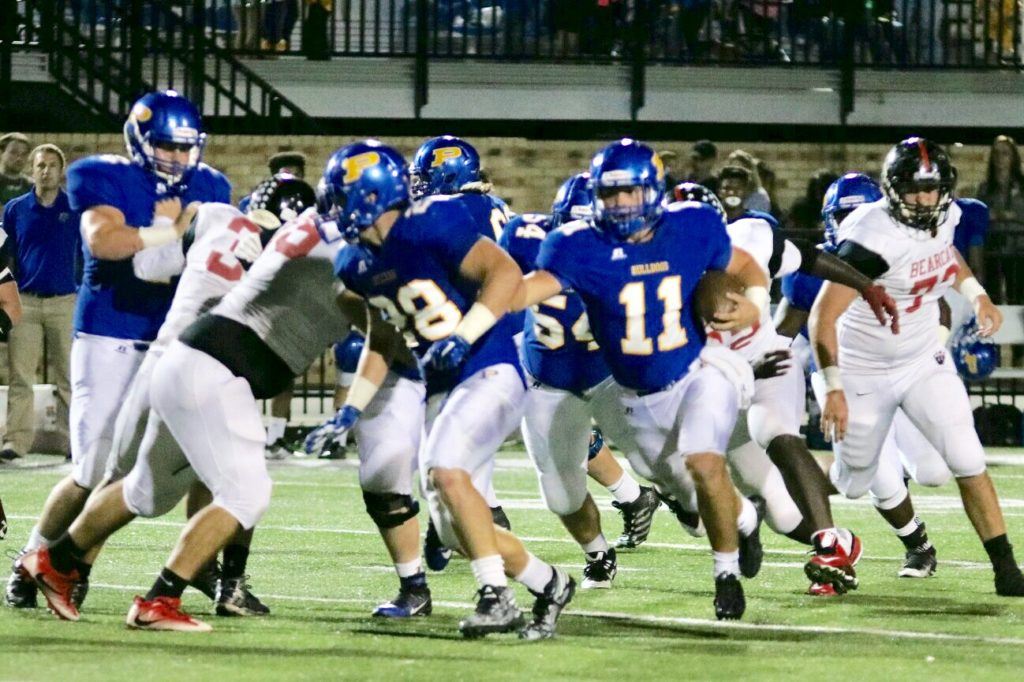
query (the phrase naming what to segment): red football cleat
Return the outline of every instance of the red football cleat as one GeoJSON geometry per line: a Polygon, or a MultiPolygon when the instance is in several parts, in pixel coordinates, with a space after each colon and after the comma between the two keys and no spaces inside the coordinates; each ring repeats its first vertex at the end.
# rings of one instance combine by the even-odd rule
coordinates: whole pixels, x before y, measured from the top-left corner
{"type": "Polygon", "coordinates": [[[823,584],[821,583],[812,583],[807,590],[807,594],[811,596],[824,597],[831,597],[838,596],[838,594],[833,586],[828,583],[823,584]]]}
{"type": "Polygon", "coordinates": [[[75,621],[79,620],[80,615],[73,601],[72,595],[79,578],[77,569],[66,574],[60,572],[52,566],[48,549],[44,547],[23,554],[14,565],[24,578],[36,584],[45,598],[52,613],[64,620],[75,621]]]}
{"type": "Polygon", "coordinates": [[[136,596],[126,619],[127,627],[135,629],[177,631],[184,632],[208,632],[212,630],[211,626],[204,622],[195,619],[182,611],[180,598],[164,597],[158,597],[152,600],[146,600],[140,596],[136,596]]]}
{"type": "Polygon", "coordinates": [[[828,584],[832,586],[837,594],[842,594],[859,586],[854,567],[862,553],[862,545],[860,539],[851,533],[851,544],[849,552],[843,549],[835,533],[831,531],[818,533],[814,538],[815,553],[805,565],[805,574],[813,583],[828,584]]]}

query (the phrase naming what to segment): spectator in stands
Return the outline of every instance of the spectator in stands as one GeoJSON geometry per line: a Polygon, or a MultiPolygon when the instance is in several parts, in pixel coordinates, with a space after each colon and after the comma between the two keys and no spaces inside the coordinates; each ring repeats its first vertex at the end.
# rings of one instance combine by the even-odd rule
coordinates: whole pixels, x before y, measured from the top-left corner
{"type": "Polygon", "coordinates": [[[306,161],[306,157],[302,152],[286,151],[272,155],[268,161],[268,167],[272,176],[282,172],[290,174],[300,179],[304,179],[305,175],[306,161]]]}
{"type": "Polygon", "coordinates": [[[288,50],[291,36],[298,18],[298,5],[297,0],[263,0],[263,33],[260,43],[260,49],[266,51],[284,52],[288,50]]]}
{"type": "Polygon", "coordinates": [[[681,180],[677,179],[672,167],[679,156],[673,151],[665,149],[657,152],[664,166],[665,187],[669,190],[677,185],[681,180]]]}
{"type": "Polygon", "coordinates": [[[31,151],[30,160],[34,189],[8,203],[4,211],[4,227],[11,240],[16,275],[21,293],[22,320],[9,334],[9,362],[10,384],[7,430],[0,458],[11,460],[27,453],[33,442],[34,390],[37,370],[45,343],[52,382],[56,384],[58,393],[58,427],[61,438],[67,440],[70,391],[69,366],[76,284],[76,264],[81,252],[80,215],[71,209],[67,195],[61,188],[66,162],[63,152],[53,144],[43,144],[31,151]]]}
{"type": "Polygon", "coordinates": [[[743,150],[734,150],[727,159],[728,164],[745,168],[750,173],[750,183],[749,192],[744,199],[744,208],[748,210],[759,211],[767,213],[771,212],[771,198],[762,185],[757,169],[757,159],[749,153],[743,150]]]}
{"type": "Polygon", "coordinates": [[[712,8],[712,0],[672,0],[670,4],[669,15],[670,24],[674,24],[675,30],[673,40],[678,41],[680,48],[680,55],[685,57],[692,61],[696,61],[702,58],[706,51],[700,35],[702,29],[707,21],[712,8]]]}
{"type": "Polygon", "coordinates": [[[232,11],[235,22],[235,48],[239,50],[255,51],[259,45],[261,6],[262,0],[233,0],[232,11]]]}
{"type": "Polygon", "coordinates": [[[328,60],[330,56],[329,33],[328,28],[333,6],[333,0],[305,0],[306,11],[302,27],[302,49],[308,60],[328,60]]]}
{"type": "Polygon", "coordinates": [[[578,55],[580,34],[584,32],[587,19],[587,14],[585,4],[579,0],[551,0],[549,7],[549,17],[553,33],[555,37],[556,51],[564,55],[578,55]]]}
{"type": "Polygon", "coordinates": [[[2,210],[5,204],[12,199],[25,193],[31,188],[31,180],[23,174],[30,147],[29,139],[21,133],[11,132],[0,137],[0,210],[2,210]]]}
{"type": "Polygon", "coordinates": [[[715,193],[718,189],[718,180],[715,174],[715,167],[718,157],[717,146],[709,140],[703,139],[694,143],[689,154],[689,169],[684,179],[686,181],[700,183],[715,193]]]}
{"type": "Polygon", "coordinates": [[[755,165],[756,172],[762,184],[770,199],[770,213],[782,224],[784,221],[784,212],[776,201],[777,176],[765,160],[758,158],[755,165]]]}
{"type": "Polygon", "coordinates": [[[996,137],[990,149],[986,179],[979,185],[976,197],[989,206],[991,223],[986,262],[987,286],[997,298],[996,302],[1024,304],[1024,171],[1019,150],[1013,138],[1005,135],[996,137]],[[1005,294],[999,293],[1005,285],[1005,294]]]}
{"type": "Polygon", "coordinates": [[[1019,0],[982,0],[975,3],[975,15],[978,26],[984,26],[985,33],[984,38],[985,54],[991,63],[1020,64],[1021,56],[1019,45],[1015,51],[1014,37],[1015,29],[1020,23],[1024,11],[1019,6],[1019,0]]]}
{"type": "Polygon", "coordinates": [[[822,231],[821,215],[824,196],[829,187],[839,176],[828,169],[822,168],[815,171],[807,182],[804,196],[796,200],[790,208],[788,227],[805,232],[818,232],[822,231]]]}
{"type": "MultiPolygon", "coordinates": [[[[622,57],[624,26],[626,19],[626,0],[589,0],[591,3],[594,29],[593,42],[595,54],[622,57]]],[[[587,0],[577,0],[582,3],[587,0]]]]}

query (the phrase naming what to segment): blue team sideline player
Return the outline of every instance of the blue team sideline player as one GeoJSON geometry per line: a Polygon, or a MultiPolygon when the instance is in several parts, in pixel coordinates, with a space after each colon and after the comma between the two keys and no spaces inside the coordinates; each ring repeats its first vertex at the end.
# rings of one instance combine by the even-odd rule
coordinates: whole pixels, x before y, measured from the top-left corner
{"type": "MultiPolygon", "coordinates": [[[[102,481],[112,444],[114,425],[122,398],[169,309],[175,286],[143,281],[134,276],[132,257],[153,249],[176,248],[200,202],[230,203],[231,187],[225,176],[201,162],[206,137],[199,112],[187,99],[171,90],[147,94],[134,103],[123,129],[129,159],[115,155],[91,156],[71,164],[66,175],[71,208],[82,213],[81,226],[85,264],[74,317],[74,339],[71,352],[71,396],[70,421],[73,472],[54,487],[24,549],[33,550],[58,539],[81,510],[91,490],[102,481]]],[[[14,573],[8,585],[7,597],[35,587],[14,573]]],[[[89,576],[79,575],[84,586],[89,576]]]]}
{"type": "Polygon", "coordinates": [[[428,503],[442,542],[467,554],[479,586],[477,609],[458,624],[467,638],[519,629],[524,640],[553,637],[557,617],[572,597],[575,583],[567,574],[530,554],[513,534],[495,525],[482,491],[490,477],[497,449],[519,423],[525,389],[514,343],[515,319],[505,314],[519,294],[521,272],[513,260],[490,239],[481,238],[478,227],[462,203],[446,196],[431,196],[410,206],[408,167],[399,152],[372,140],[343,147],[332,156],[325,174],[338,225],[351,246],[342,250],[336,260],[336,273],[348,289],[382,310],[395,327],[414,336],[428,386],[426,439],[420,450],[420,472],[427,482],[428,503]],[[505,576],[512,577],[534,593],[533,621],[525,625],[505,576]]]}
{"type": "Polygon", "coordinates": [[[749,254],[732,248],[721,217],[712,207],[690,201],[664,206],[664,166],[652,149],[631,139],[623,139],[604,148],[594,158],[590,167],[591,185],[595,192],[593,220],[572,222],[552,232],[542,244],[535,272],[526,277],[524,296],[516,307],[534,305],[572,289],[585,303],[592,332],[618,385],[616,414],[598,415],[599,422],[631,460],[634,469],[680,500],[695,498],[714,553],[715,608],[718,618],[741,618],[746,606],[740,581],[737,497],[723,455],[744,394],[753,393],[753,377],[748,364],[730,352],[704,353],[704,332],[692,313],[691,302],[696,285],[706,270],[725,270],[742,279],[748,296],[729,293],[736,310],[721,317],[720,327],[741,329],[757,321],[768,302],[767,278],[749,254]]]}
{"type": "MultiPolygon", "coordinates": [[[[617,571],[616,553],[602,533],[599,510],[587,490],[588,458],[593,418],[597,404],[603,401],[614,411],[613,388],[609,370],[591,334],[582,300],[572,293],[560,294],[526,310],[521,354],[529,385],[522,427],[524,443],[538,474],[542,495],[549,509],[558,516],[585,553],[583,588],[610,588],[617,571]]],[[[518,215],[509,222],[499,242],[526,273],[533,271],[542,242],[554,228],[590,214],[593,201],[587,172],[566,179],[556,195],[551,215],[535,214],[518,215]]],[[[637,487],[636,497],[618,505],[626,519],[627,536],[645,539],[659,501],[653,489],[637,487]]]]}

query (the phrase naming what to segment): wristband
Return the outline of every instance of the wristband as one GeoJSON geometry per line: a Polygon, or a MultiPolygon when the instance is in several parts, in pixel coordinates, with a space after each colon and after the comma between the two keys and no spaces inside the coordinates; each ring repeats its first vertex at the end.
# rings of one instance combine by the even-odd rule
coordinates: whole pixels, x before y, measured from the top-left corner
{"type": "Polygon", "coordinates": [[[455,329],[454,334],[461,337],[472,345],[496,323],[498,319],[490,309],[480,302],[475,302],[455,329]]]}
{"type": "Polygon", "coordinates": [[[371,381],[361,376],[357,375],[349,388],[347,396],[345,401],[345,405],[357,408],[360,412],[364,411],[375,395],[379,387],[371,381]]]}
{"type": "Polygon", "coordinates": [[[984,288],[973,275],[960,283],[959,292],[973,304],[977,298],[983,295],[988,295],[984,288]]]}
{"type": "Polygon", "coordinates": [[[824,379],[827,392],[837,391],[842,391],[843,387],[840,370],[835,366],[829,366],[821,370],[820,373],[824,379]]]}
{"type": "Polygon", "coordinates": [[[940,345],[945,346],[951,334],[951,330],[943,325],[939,325],[937,332],[938,337],[940,345]]]}
{"type": "Polygon", "coordinates": [[[143,249],[161,246],[176,241],[179,237],[174,221],[168,217],[164,216],[157,216],[154,220],[152,226],[138,230],[138,234],[143,245],[143,249]]]}
{"type": "Polygon", "coordinates": [[[765,287],[759,286],[745,288],[744,296],[756,305],[759,310],[763,310],[769,305],[770,299],[769,292],[765,287]]]}

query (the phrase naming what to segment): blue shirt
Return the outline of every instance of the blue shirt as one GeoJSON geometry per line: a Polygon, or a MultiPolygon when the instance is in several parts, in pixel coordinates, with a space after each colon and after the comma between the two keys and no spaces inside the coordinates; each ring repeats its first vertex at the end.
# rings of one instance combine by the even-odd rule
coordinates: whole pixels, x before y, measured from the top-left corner
{"type": "Polygon", "coordinates": [[[536,266],[558,277],[564,288],[572,288],[585,302],[593,334],[617,383],[639,391],[657,391],[684,377],[704,346],[705,334],[690,306],[694,291],[705,270],[725,270],[731,258],[731,242],[719,213],[709,206],[695,202],[677,202],[666,207],[655,225],[652,238],[643,243],[615,242],[587,221],[575,221],[552,232],[542,244],[536,266]]]}
{"type": "Polygon", "coordinates": [[[962,217],[955,229],[953,241],[955,247],[966,259],[970,248],[983,246],[989,226],[990,218],[989,210],[986,204],[976,199],[956,199],[955,203],[959,206],[962,212],[962,217]]]}
{"type": "MultiPolygon", "coordinates": [[[[460,266],[481,235],[477,224],[456,195],[429,197],[413,205],[395,222],[380,249],[358,244],[341,249],[335,261],[335,272],[346,287],[357,293],[382,310],[387,318],[401,331],[411,334],[415,342],[414,352],[421,357],[433,342],[450,336],[477,298],[479,284],[465,279],[460,272],[460,266]]],[[[472,345],[468,359],[455,377],[427,376],[428,393],[448,390],[478,371],[497,364],[508,363],[521,372],[513,339],[517,331],[513,317],[505,316],[472,345]]]]}
{"type": "MultiPolygon", "coordinates": [[[[521,353],[524,366],[531,376],[547,386],[575,393],[582,393],[603,381],[610,372],[591,333],[583,301],[575,293],[568,291],[527,309],[523,326],[524,334],[521,353]]],[[[506,226],[499,243],[512,256],[525,274],[536,269],[536,260],[542,244],[552,226],[550,216],[542,214],[524,214],[513,218],[506,226]]]]}
{"type": "MultiPolygon", "coordinates": [[[[74,318],[74,331],[104,336],[145,341],[153,340],[167,313],[176,285],[145,282],[135,277],[131,258],[115,261],[95,258],[83,242],[85,266],[74,318]]],[[[98,155],[79,160],[68,168],[67,179],[70,202],[73,209],[82,213],[91,208],[103,205],[113,206],[123,212],[127,226],[145,229],[153,223],[155,201],[168,195],[168,188],[157,176],[122,157],[114,155],[98,155]]],[[[192,201],[230,203],[231,185],[223,174],[201,163],[174,189],[183,206],[192,201]]]]}
{"type": "Polygon", "coordinates": [[[12,251],[16,264],[17,281],[21,292],[42,296],[70,295],[77,289],[76,264],[81,249],[80,214],[71,209],[67,194],[61,189],[52,205],[47,207],[40,204],[34,190],[12,200],[5,206],[3,220],[4,228],[12,240],[12,251]]]}
{"type": "Polygon", "coordinates": [[[511,216],[509,209],[503,200],[494,195],[468,191],[452,196],[461,202],[470,214],[477,225],[480,234],[498,242],[505,226],[508,222],[511,216]]]}

